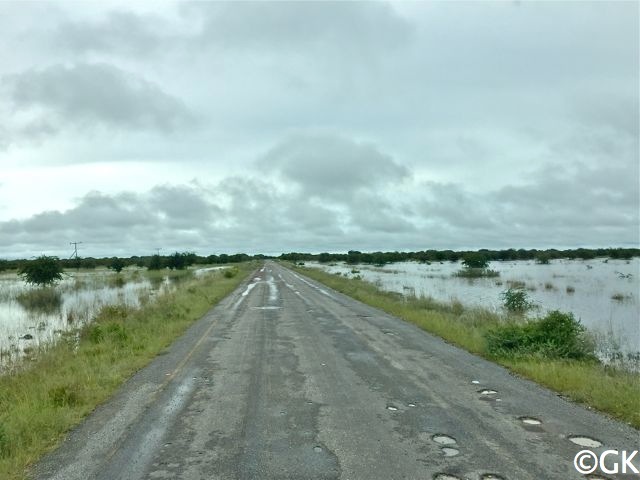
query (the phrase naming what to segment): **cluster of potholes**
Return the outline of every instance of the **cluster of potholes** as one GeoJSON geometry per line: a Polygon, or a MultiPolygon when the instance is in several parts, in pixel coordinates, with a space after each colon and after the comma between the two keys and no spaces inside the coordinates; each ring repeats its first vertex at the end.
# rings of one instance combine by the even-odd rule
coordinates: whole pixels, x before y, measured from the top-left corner
{"type": "MultiPolygon", "coordinates": [[[[432,434],[431,440],[439,446],[442,453],[445,457],[454,457],[460,454],[457,441],[454,437],[443,433],[432,434]]],[[[586,448],[598,448],[602,446],[602,442],[594,438],[583,435],[568,435],[567,439],[577,445],[586,448]]],[[[524,428],[530,431],[542,432],[542,420],[532,416],[521,416],[517,418],[524,428]]],[[[492,400],[498,402],[502,400],[497,396],[499,391],[489,388],[483,388],[478,391],[481,400],[492,400]]],[[[433,476],[433,480],[463,480],[459,477],[448,473],[437,473],[433,476]]],[[[480,480],[508,480],[504,476],[494,473],[486,473],[480,475],[480,480]]],[[[589,475],[584,478],[590,480],[608,480],[607,477],[589,475]]],[[[385,408],[390,411],[397,411],[400,409],[396,405],[388,404],[385,408]]],[[[416,403],[408,403],[407,407],[415,407],[416,403]]],[[[481,383],[477,380],[473,380],[472,384],[477,385],[481,383]]]]}

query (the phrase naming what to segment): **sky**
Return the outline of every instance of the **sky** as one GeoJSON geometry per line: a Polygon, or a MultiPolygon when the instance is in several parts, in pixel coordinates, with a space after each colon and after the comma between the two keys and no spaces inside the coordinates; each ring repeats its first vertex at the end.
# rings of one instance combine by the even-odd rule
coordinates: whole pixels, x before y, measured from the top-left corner
{"type": "Polygon", "coordinates": [[[506,248],[638,247],[640,243],[639,100],[639,2],[208,2],[2,2],[0,7],[0,258],[25,258],[46,253],[66,258],[74,251],[68,242],[81,242],[79,256],[123,256],[192,251],[201,254],[400,250],[506,248]]]}

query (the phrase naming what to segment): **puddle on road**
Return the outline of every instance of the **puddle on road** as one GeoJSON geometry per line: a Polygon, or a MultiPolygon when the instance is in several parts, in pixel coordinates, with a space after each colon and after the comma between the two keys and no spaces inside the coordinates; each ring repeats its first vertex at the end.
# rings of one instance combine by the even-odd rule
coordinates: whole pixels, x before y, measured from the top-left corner
{"type": "Polygon", "coordinates": [[[319,446],[314,446],[313,448],[314,452],[319,453],[321,453],[323,450],[323,448],[319,446]]]}
{"type": "Polygon", "coordinates": [[[538,419],[533,417],[523,416],[524,417],[519,417],[519,420],[523,423],[527,425],[541,425],[542,423],[543,422],[538,419]]]}
{"type": "Polygon", "coordinates": [[[409,403],[408,406],[411,407],[416,407],[416,404],[414,403],[409,403]]]}
{"type": "Polygon", "coordinates": [[[499,475],[495,474],[484,474],[481,476],[481,480],[505,480],[505,478],[499,475]]]}
{"type": "Polygon", "coordinates": [[[474,384],[480,384],[480,381],[476,380],[472,380],[471,383],[474,384]]]}
{"type": "Polygon", "coordinates": [[[398,408],[396,406],[392,405],[387,405],[386,409],[392,411],[398,411],[398,408]]]}
{"type": "Polygon", "coordinates": [[[452,447],[444,447],[441,449],[445,457],[452,457],[456,456],[461,452],[457,449],[452,447]]]}
{"type": "Polygon", "coordinates": [[[455,476],[453,475],[442,473],[438,473],[434,475],[433,480],[461,480],[460,477],[455,476]]]}
{"type": "Polygon", "coordinates": [[[482,395],[494,395],[498,393],[497,391],[490,389],[484,389],[477,392],[480,393],[482,395]]]}
{"type": "Polygon", "coordinates": [[[570,441],[577,445],[589,448],[596,448],[602,446],[602,442],[593,438],[585,436],[575,435],[568,437],[570,441]]]}
{"type": "Polygon", "coordinates": [[[457,443],[456,439],[450,436],[443,434],[437,434],[432,437],[432,440],[436,443],[440,445],[453,445],[457,443]]]}
{"type": "Polygon", "coordinates": [[[259,307],[251,307],[251,310],[273,310],[282,309],[282,307],[278,306],[261,306],[259,307]]]}

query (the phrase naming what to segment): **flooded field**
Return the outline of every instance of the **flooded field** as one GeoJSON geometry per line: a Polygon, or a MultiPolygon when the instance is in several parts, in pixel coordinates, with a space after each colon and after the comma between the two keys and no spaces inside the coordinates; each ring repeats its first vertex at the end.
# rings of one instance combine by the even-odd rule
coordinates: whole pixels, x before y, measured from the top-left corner
{"type": "Polygon", "coordinates": [[[500,273],[498,277],[464,278],[454,275],[463,268],[462,263],[450,262],[429,264],[413,262],[396,263],[383,266],[307,263],[307,265],[350,277],[359,276],[385,290],[401,293],[405,295],[427,296],[442,301],[459,301],[465,305],[483,307],[495,311],[502,311],[502,293],[511,286],[523,286],[536,307],[530,315],[541,315],[550,310],[559,310],[573,313],[597,338],[600,354],[605,360],[622,356],[638,364],[640,356],[640,258],[635,258],[630,261],[599,259],[585,261],[577,260],[556,260],[544,265],[529,261],[491,262],[489,268],[500,273]]]}
{"type": "Polygon", "coordinates": [[[161,273],[148,276],[142,270],[130,271],[119,274],[106,270],[66,272],[62,281],[54,287],[40,288],[28,285],[14,273],[5,273],[0,275],[0,368],[20,358],[34,349],[53,342],[62,335],[75,331],[92,320],[102,307],[109,305],[121,305],[134,308],[153,300],[156,295],[173,288],[174,280],[161,273]]]}

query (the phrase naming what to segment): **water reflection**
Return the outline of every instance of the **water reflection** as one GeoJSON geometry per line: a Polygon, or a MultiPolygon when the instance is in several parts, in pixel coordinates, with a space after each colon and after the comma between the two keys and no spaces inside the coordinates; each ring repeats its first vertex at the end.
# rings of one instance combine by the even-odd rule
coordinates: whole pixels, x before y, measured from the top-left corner
{"type": "Polygon", "coordinates": [[[92,320],[102,307],[109,305],[119,305],[136,308],[148,302],[154,295],[175,288],[167,273],[159,272],[149,277],[137,271],[120,274],[103,270],[89,272],[75,272],[67,274],[57,286],[44,288],[27,285],[14,273],[7,273],[0,275],[0,367],[23,356],[37,347],[51,342],[81,327],[92,320]]]}

